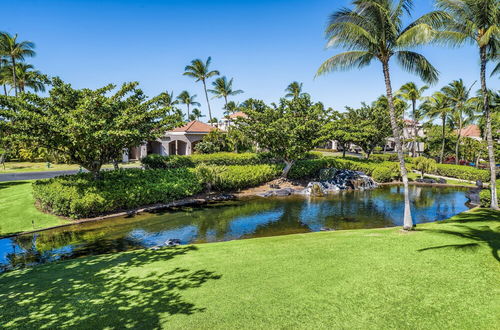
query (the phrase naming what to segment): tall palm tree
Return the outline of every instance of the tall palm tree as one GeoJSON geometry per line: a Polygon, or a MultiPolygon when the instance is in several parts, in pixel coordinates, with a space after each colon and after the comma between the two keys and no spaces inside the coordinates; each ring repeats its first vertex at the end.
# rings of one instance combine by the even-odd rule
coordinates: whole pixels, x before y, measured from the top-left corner
{"type": "Polygon", "coordinates": [[[290,83],[284,91],[288,93],[285,96],[285,98],[290,98],[295,99],[305,94],[306,93],[302,93],[303,83],[300,83],[296,81],[290,83]]]}
{"type": "Polygon", "coordinates": [[[227,108],[228,102],[228,96],[238,95],[239,94],[244,93],[244,91],[242,90],[233,90],[233,79],[232,77],[229,81],[225,76],[218,78],[212,83],[213,89],[207,90],[214,95],[215,98],[224,98],[225,104],[224,108],[227,108]]]}
{"type": "Polygon", "coordinates": [[[462,130],[464,126],[474,120],[474,111],[475,109],[474,104],[475,98],[470,98],[470,92],[475,83],[468,88],[465,85],[462,79],[451,82],[449,85],[442,88],[442,92],[448,99],[453,110],[452,116],[451,117],[455,125],[457,133],[457,138],[455,148],[455,164],[459,164],[459,149],[462,130]]]}
{"type": "Polygon", "coordinates": [[[187,107],[187,118],[190,118],[190,106],[201,106],[201,104],[194,99],[198,96],[196,94],[192,95],[186,90],[184,90],[177,96],[177,100],[182,104],[186,105],[187,107]]]}
{"type": "Polygon", "coordinates": [[[477,46],[479,52],[480,66],[480,77],[483,100],[483,112],[486,122],[486,132],[491,178],[490,182],[491,198],[491,208],[495,209],[499,208],[498,204],[496,186],[496,166],[494,150],[494,144],[492,136],[492,129],[491,116],[489,104],[489,95],[486,80],[486,70],[488,61],[492,59],[498,59],[498,55],[500,47],[500,2],[496,0],[437,0],[437,7],[449,14],[449,18],[446,22],[446,31],[440,34],[445,42],[455,45],[461,45],[467,42],[472,43],[477,46]]]}
{"type": "Polygon", "coordinates": [[[8,65],[8,60],[0,56],[0,84],[2,85],[3,89],[5,95],[8,95],[6,84],[7,86],[9,80],[9,76],[11,76],[11,70],[8,65]]]}
{"type": "Polygon", "coordinates": [[[396,94],[403,99],[411,102],[412,106],[413,133],[415,141],[412,145],[412,155],[414,158],[420,150],[416,150],[417,144],[417,140],[416,142],[418,132],[417,131],[417,123],[420,117],[418,111],[417,106],[416,108],[417,101],[421,100],[423,96],[423,92],[429,88],[427,85],[425,85],[419,88],[416,83],[412,82],[407,82],[409,83],[404,84],[396,94]]]}
{"type": "Polygon", "coordinates": [[[449,120],[452,112],[452,108],[450,104],[451,103],[447,96],[439,91],[434,93],[431,97],[427,97],[425,102],[421,106],[424,112],[428,117],[432,119],[437,118],[441,118],[442,132],[442,144],[440,158],[440,163],[444,163],[444,157],[446,141],[446,128],[447,120],[449,120]]]}
{"type": "Polygon", "coordinates": [[[6,32],[0,32],[0,55],[6,56],[10,59],[11,63],[13,82],[14,91],[16,96],[18,90],[16,72],[16,61],[23,61],[27,57],[31,57],[36,54],[34,50],[35,46],[33,42],[29,41],[22,41],[18,42],[17,39],[18,35],[16,34],[13,36],[6,32]]]}
{"type": "Polygon", "coordinates": [[[192,61],[190,65],[186,66],[185,69],[184,75],[194,78],[196,82],[201,81],[203,84],[205,94],[208,108],[209,112],[209,118],[211,122],[212,120],[211,108],[210,105],[206,85],[207,79],[220,74],[219,71],[215,70],[210,71],[209,67],[211,63],[211,57],[207,57],[209,58],[204,62],[200,59],[196,59],[192,61]]]}
{"type": "Polygon", "coordinates": [[[374,60],[378,60],[382,65],[385,84],[390,113],[390,119],[397,151],[404,185],[405,206],[404,211],[404,230],[411,230],[413,226],[410,204],[407,173],[401,140],[401,132],[396,115],[390,75],[390,60],[395,57],[396,61],[406,70],[416,74],[427,83],[437,82],[438,72],[422,54],[407,50],[431,41],[434,35],[433,30],[429,24],[436,24],[441,21],[440,13],[432,13],[421,17],[403,28],[403,21],[405,14],[410,15],[414,0],[352,0],[353,9],[346,8],[336,11],[331,16],[326,31],[328,42],[327,47],[344,47],[347,51],[332,57],[323,63],[318,70],[317,76],[335,70],[344,70],[363,67],[368,65],[374,60]]]}

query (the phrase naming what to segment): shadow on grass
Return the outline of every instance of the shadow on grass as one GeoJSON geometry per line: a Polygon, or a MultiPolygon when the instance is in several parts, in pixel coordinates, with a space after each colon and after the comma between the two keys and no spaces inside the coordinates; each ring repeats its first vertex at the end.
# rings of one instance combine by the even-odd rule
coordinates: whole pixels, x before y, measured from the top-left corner
{"type": "Polygon", "coordinates": [[[451,244],[418,249],[419,252],[430,250],[446,248],[451,248],[461,250],[472,250],[477,248],[481,245],[487,245],[491,250],[492,256],[500,263],[499,249],[500,251],[500,226],[493,227],[487,226],[471,227],[464,225],[454,225],[457,229],[456,231],[450,230],[434,230],[430,229],[424,231],[448,235],[468,240],[473,242],[458,244],[451,244]]]}
{"type": "Polygon", "coordinates": [[[3,189],[5,189],[14,186],[30,183],[29,181],[9,181],[5,182],[0,182],[0,190],[3,189]]]}
{"type": "Polygon", "coordinates": [[[196,251],[196,247],[188,246],[162,249],[156,251],[146,250],[81,259],[38,267],[20,272],[11,272],[0,275],[0,305],[2,324],[12,327],[38,328],[42,326],[49,328],[69,327],[74,328],[156,328],[166,321],[163,317],[176,314],[188,315],[205,311],[204,309],[184,300],[181,293],[186,290],[199,287],[207,281],[221,278],[221,276],[206,270],[193,270],[170,266],[165,261],[175,257],[196,251]]]}

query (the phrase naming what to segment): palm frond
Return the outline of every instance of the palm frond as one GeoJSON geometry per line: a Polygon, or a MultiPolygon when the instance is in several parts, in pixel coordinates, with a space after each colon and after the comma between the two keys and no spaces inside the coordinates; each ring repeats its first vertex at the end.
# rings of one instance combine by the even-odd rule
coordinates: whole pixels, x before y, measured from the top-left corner
{"type": "Polygon", "coordinates": [[[396,54],[396,58],[400,65],[408,72],[417,74],[423,81],[429,84],[433,84],[437,82],[439,73],[437,69],[422,55],[414,52],[408,51],[398,51],[396,54]]]}
{"type": "Polygon", "coordinates": [[[315,76],[319,76],[332,71],[344,71],[356,67],[360,68],[369,65],[371,61],[375,56],[371,53],[367,51],[349,51],[334,56],[325,61],[320,67],[317,72],[315,76]]]}

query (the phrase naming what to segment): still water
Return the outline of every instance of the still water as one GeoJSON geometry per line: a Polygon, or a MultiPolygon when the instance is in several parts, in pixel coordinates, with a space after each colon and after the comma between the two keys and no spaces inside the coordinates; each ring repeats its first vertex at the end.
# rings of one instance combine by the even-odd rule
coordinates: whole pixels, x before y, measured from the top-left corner
{"type": "MultiPolygon", "coordinates": [[[[168,239],[180,239],[182,244],[211,242],[309,232],[331,229],[335,230],[390,227],[402,225],[403,207],[403,192],[401,186],[387,186],[368,191],[345,191],[325,197],[294,196],[267,198],[252,198],[211,204],[203,207],[188,208],[188,207],[154,213],[148,213],[81,224],[0,240],[0,270],[83,256],[110,253],[140,248],[148,248],[164,244],[168,239]]],[[[430,222],[445,219],[467,210],[465,193],[467,189],[410,186],[413,216],[416,223],[430,222]]]]}

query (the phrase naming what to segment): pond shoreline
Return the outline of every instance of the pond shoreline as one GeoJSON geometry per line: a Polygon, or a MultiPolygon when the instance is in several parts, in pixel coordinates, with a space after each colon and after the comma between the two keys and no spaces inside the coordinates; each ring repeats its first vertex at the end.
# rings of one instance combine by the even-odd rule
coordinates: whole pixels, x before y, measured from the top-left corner
{"type": "MultiPolygon", "coordinates": [[[[68,218],[60,217],[59,218],[72,220],[71,222],[59,225],[11,234],[0,237],[0,239],[9,238],[65,227],[84,223],[93,222],[110,219],[123,216],[130,216],[142,213],[174,208],[184,206],[199,206],[217,202],[232,200],[249,197],[257,197],[266,198],[259,195],[267,192],[290,188],[296,191],[305,189],[309,180],[303,180],[297,181],[277,179],[259,186],[245,189],[238,192],[224,193],[204,193],[167,203],[160,203],[128,210],[117,212],[96,217],[73,220],[68,218]],[[281,188],[270,188],[272,184],[278,185],[281,188]]],[[[471,188],[470,186],[449,184],[409,182],[409,185],[420,186],[426,186],[448,188],[471,188]]],[[[388,183],[379,183],[378,186],[384,186],[401,185],[403,182],[392,182],[388,183]]]]}

